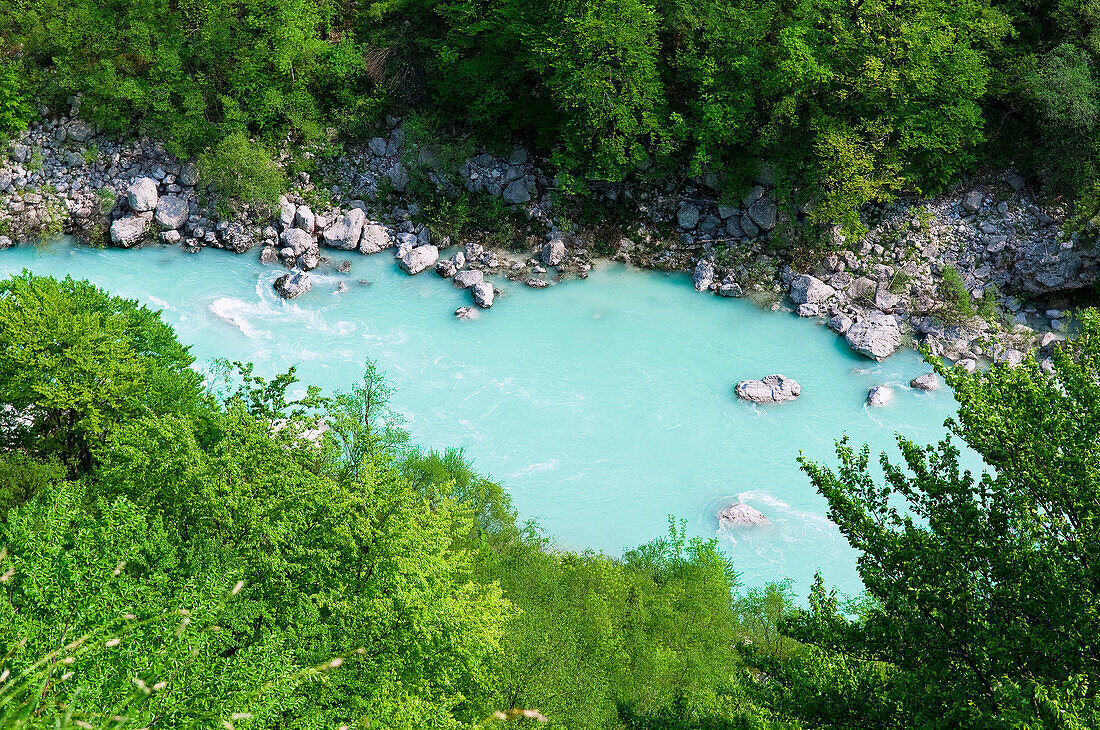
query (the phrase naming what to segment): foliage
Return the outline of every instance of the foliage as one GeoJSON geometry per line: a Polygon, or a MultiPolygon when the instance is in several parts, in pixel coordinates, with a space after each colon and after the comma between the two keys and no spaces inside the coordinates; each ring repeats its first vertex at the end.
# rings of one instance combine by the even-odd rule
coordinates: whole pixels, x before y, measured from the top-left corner
{"type": "Polygon", "coordinates": [[[257,206],[270,211],[275,209],[279,195],[285,190],[286,181],[282,172],[262,148],[254,144],[241,132],[226,135],[210,152],[203,153],[198,159],[198,166],[203,179],[212,184],[223,195],[232,200],[257,206]]]}
{"type": "Polygon", "coordinates": [[[0,58],[0,142],[24,129],[33,117],[35,113],[28,97],[23,71],[21,65],[0,58]]]}
{"type": "Polygon", "coordinates": [[[390,406],[391,388],[378,366],[368,363],[361,383],[331,396],[297,386],[294,369],[265,380],[249,365],[221,361],[204,384],[185,349],[156,314],[87,284],[24,275],[0,283],[0,401],[7,419],[0,426],[0,543],[9,550],[0,559],[0,724],[36,727],[266,727],[467,727],[493,717],[545,717],[559,727],[645,726],[698,721],[761,727],[759,711],[744,690],[744,672],[729,650],[737,635],[765,636],[774,624],[774,601],[759,620],[735,596],[736,577],[713,541],[687,540],[682,528],[619,559],[557,551],[530,525],[520,525],[504,489],[476,472],[460,451],[423,452],[413,447],[390,406]]]}
{"type": "Polygon", "coordinates": [[[883,727],[1095,727],[1100,720],[1094,689],[1099,679],[1094,659],[1100,622],[1092,562],[1099,548],[1097,451],[1100,417],[1095,395],[1100,384],[1100,314],[1090,310],[1081,316],[1080,336],[1054,352],[1049,374],[1030,358],[1017,368],[999,367],[973,375],[932,362],[956,393],[960,413],[946,424],[950,435],[936,446],[922,447],[899,436],[903,465],[881,457],[882,482],[873,476],[867,447],[857,450],[843,440],[837,445],[838,470],[803,459],[801,465],[830,504],[830,515],[859,554],[859,570],[870,597],[861,616],[846,616],[820,583],[813,592],[810,610],[799,614],[787,627],[792,636],[829,652],[831,666],[819,682],[835,688],[811,702],[802,701],[798,713],[812,722],[883,727]],[[964,469],[955,437],[979,454],[988,469],[977,476],[964,469]],[[849,720],[841,724],[828,701],[840,697],[849,720]]]}

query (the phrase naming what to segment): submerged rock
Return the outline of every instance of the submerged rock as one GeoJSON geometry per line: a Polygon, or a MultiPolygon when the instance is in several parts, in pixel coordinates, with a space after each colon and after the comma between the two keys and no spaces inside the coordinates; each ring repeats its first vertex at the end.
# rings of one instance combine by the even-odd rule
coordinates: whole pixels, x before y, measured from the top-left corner
{"type": "Polygon", "coordinates": [[[289,299],[295,298],[308,291],[312,288],[312,283],[310,275],[304,272],[296,272],[280,276],[274,283],[274,287],[277,293],[284,298],[289,299]]]}
{"type": "Polygon", "coordinates": [[[869,389],[866,401],[869,406],[880,406],[884,405],[892,400],[894,395],[894,391],[890,386],[881,385],[875,386],[869,389]]]}
{"type": "Polygon", "coordinates": [[[769,520],[759,511],[739,501],[727,507],[718,513],[719,527],[732,527],[736,528],[760,526],[770,524],[769,520]]]}
{"type": "Polygon", "coordinates": [[[780,374],[772,374],[760,380],[742,380],[735,387],[735,394],[741,399],[757,403],[774,403],[792,400],[798,397],[802,391],[800,385],[792,379],[780,374]]]}

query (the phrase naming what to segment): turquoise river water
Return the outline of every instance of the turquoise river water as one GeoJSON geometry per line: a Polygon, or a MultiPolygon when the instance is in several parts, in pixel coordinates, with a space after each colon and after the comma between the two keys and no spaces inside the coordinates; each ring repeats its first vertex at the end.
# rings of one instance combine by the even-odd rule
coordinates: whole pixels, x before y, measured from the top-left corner
{"type": "Polygon", "coordinates": [[[364,358],[377,359],[396,387],[395,403],[418,443],[428,447],[462,446],[478,468],[506,485],[523,517],[536,517],[562,548],[600,550],[615,554],[665,533],[669,514],[687,520],[689,533],[718,538],[748,586],[789,577],[803,598],[815,571],[846,593],[860,591],[853,553],[826,516],[826,505],[795,463],[800,450],[813,458],[832,459],[834,439],[845,434],[877,451],[894,449],[895,431],[927,443],[938,440],[955,404],[948,390],[922,394],[904,386],[927,368],[915,352],[901,352],[881,364],[860,358],[826,328],[788,313],[767,312],[748,302],[698,294],[685,274],[665,275],[601,263],[587,280],[535,291],[510,284],[493,308],[466,322],[452,313],[470,297],[429,272],[409,278],[389,256],[355,257],[350,276],[314,276],[314,290],[289,303],[276,297],[271,285],[280,271],[262,266],[253,258],[209,250],[191,256],[173,248],[99,250],[58,245],[14,248],[0,253],[0,275],[28,268],[39,274],[79,277],[160,310],[200,362],[217,357],[252,361],[265,376],[298,364],[301,380],[334,390],[360,379],[364,358]],[[781,372],[801,382],[803,395],[797,401],[765,408],[739,402],[732,393],[737,380],[781,372]],[[715,512],[739,498],[768,515],[772,526],[719,534],[715,512]],[[893,403],[872,411],[863,404],[869,386],[884,383],[898,386],[893,403]],[[334,293],[340,279],[350,283],[348,292],[334,293]]]}

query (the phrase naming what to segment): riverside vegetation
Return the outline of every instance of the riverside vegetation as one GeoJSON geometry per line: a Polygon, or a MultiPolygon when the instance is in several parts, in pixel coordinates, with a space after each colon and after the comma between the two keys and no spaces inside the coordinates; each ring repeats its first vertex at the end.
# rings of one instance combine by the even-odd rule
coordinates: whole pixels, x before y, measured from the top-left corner
{"type": "Polygon", "coordinates": [[[418,451],[387,406],[391,390],[375,363],[367,363],[361,385],[331,396],[296,385],[293,370],[265,381],[247,365],[222,363],[205,377],[156,313],[81,282],[26,275],[0,282],[0,539],[3,543],[0,712],[5,727],[457,727],[508,722],[631,728],[1094,727],[1100,718],[1094,657],[1099,626],[1092,560],[1097,551],[1097,389],[1100,378],[1100,314],[1084,312],[1079,336],[1054,351],[1050,373],[1032,360],[975,374],[938,365],[961,405],[947,441],[930,448],[899,440],[903,464],[882,460],[885,481],[872,476],[868,454],[840,441],[838,470],[807,461],[802,466],[830,504],[830,515],[857,551],[866,595],[846,604],[819,582],[801,610],[783,584],[742,592],[733,567],[710,540],[686,540],[673,521],[668,535],[615,558],[557,551],[535,526],[519,524],[501,487],[475,473],[461,454],[418,451]],[[994,471],[977,477],[960,471],[952,436],[974,448],[994,471]]]}

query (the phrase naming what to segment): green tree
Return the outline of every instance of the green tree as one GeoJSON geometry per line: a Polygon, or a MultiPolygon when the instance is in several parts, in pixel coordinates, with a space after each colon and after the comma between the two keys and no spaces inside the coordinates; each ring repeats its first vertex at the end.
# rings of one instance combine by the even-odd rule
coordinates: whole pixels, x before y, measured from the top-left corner
{"type": "MultiPolygon", "coordinates": [[[[836,654],[843,665],[877,678],[869,708],[889,707],[889,725],[930,727],[1095,727],[1100,720],[1096,637],[1100,636],[1095,559],[1100,550],[1100,474],[1097,470],[1100,435],[1100,315],[1091,310],[1082,315],[1080,336],[1054,352],[1052,373],[1028,358],[1019,368],[998,367],[973,375],[935,363],[960,402],[958,417],[948,422],[949,437],[935,447],[921,447],[899,436],[902,465],[880,459],[884,482],[873,477],[867,447],[857,452],[844,440],[838,445],[839,469],[834,471],[804,458],[801,464],[830,505],[830,516],[859,553],[859,570],[871,601],[856,620],[844,614],[820,584],[811,599],[812,611],[800,614],[789,626],[792,636],[836,654]],[[980,455],[989,469],[977,476],[962,468],[954,436],[980,455]]],[[[810,718],[824,706],[808,705],[810,718]]],[[[850,708],[863,700],[849,695],[850,708]]]]}

